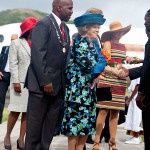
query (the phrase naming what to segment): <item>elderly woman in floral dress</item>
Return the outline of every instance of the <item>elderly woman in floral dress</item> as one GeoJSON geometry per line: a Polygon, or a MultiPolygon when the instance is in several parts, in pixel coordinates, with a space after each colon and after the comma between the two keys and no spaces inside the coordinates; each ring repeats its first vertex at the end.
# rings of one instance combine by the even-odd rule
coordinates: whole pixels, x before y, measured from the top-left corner
{"type": "MultiPolygon", "coordinates": [[[[78,34],[74,40],[71,51],[71,56],[70,61],[67,67],[66,76],[67,74],[66,85],[66,91],[65,100],[64,104],[65,108],[64,116],[61,130],[64,135],[68,136],[68,150],[82,150],[87,139],[88,135],[92,135],[95,134],[96,118],[96,95],[95,88],[91,90],[90,86],[93,80],[96,76],[94,68],[99,68],[99,72],[97,71],[98,74],[102,72],[106,68],[106,60],[100,61],[99,53],[99,49],[97,50],[93,40],[97,38],[100,27],[105,21],[103,15],[99,14],[86,13],[76,18],[75,18],[74,22],[78,30],[78,34]]],[[[113,70],[113,69],[108,68],[108,71],[113,70]]]]}

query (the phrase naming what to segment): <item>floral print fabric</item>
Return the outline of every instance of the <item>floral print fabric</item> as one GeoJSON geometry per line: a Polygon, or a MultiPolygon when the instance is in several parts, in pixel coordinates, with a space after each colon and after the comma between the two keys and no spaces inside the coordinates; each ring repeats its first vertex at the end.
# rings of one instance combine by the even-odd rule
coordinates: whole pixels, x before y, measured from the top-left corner
{"type": "Polygon", "coordinates": [[[81,106],[80,104],[72,102],[65,102],[65,112],[62,127],[61,131],[63,132],[61,133],[67,136],[73,136],[90,135],[95,134],[96,118],[96,107],[94,106],[81,106]]]}
{"type": "Polygon", "coordinates": [[[69,136],[73,135],[76,136],[82,135],[95,134],[96,111],[95,107],[96,103],[96,89],[91,89],[90,86],[93,80],[93,70],[95,66],[99,61],[99,58],[96,49],[92,46],[90,46],[90,43],[86,37],[81,37],[79,34],[74,40],[73,45],[71,51],[71,56],[70,61],[67,67],[66,73],[67,77],[66,82],[65,106],[65,110],[64,115],[62,126],[62,134],[69,136]]]}

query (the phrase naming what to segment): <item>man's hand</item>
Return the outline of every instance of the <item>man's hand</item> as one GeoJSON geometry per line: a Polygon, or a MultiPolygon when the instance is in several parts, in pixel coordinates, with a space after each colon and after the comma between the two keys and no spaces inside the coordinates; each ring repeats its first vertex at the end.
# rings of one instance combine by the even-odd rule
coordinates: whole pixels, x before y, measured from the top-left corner
{"type": "Polygon", "coordinates": [[[104,70],[106,72],[111,73],[120,78],[124,78],[128,76],[129,72],[126,68],[121,65],[117,65],[116,67],[111,67],[107,65],[104,70]]]}
{"type": "Polygon", "coordinates": [[[118,77],[123,78],[127,77],[129,74],[129,70],[127,69],[122,65],[117,65],[117,69],[121,70],[120,75],[119,73],[118,77]],[[122,73],[122,71],[123,71],[123,72],[122,73]]]}
{"type": "Polygon", "coordinates": [[[124,78],[125,77],[125,73],[123,69],[113,68],[112,71],[112,73],[116,76],[120,78],[124,78]]]}
{"type": "Polygon", "coordinates": [[[53,90],[53,86],[52,83],[46,85],[42,88],[44,88],[44,92],[49,95],[52,94],[53,90]]]}
{"type": "Polygon", "coordinates": [[[138,93],[137,97],[136,98],[136,103],[138,107],[142,110],[145,110],[146,108],[146,107],[143,103],[143,101],[145,97],[145,95],[138,93]]]}
{"type": "Polygon", "coordinates": [[[1,71],[0,74],[0,80],[2,80],[3,75],[1,71]]]}
{"type": "Polygon", "coordinates": [[[13,83],[14,85],[14,91],[18,93],[21,93],[21,87],[20,83],[13,83]]]}

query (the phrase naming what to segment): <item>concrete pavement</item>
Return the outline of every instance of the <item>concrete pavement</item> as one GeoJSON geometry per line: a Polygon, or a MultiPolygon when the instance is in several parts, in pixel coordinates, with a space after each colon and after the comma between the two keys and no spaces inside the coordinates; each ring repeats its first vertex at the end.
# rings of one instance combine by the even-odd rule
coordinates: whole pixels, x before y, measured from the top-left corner
{"type": "MultiPolygon", "coordinates": [[[[124,124],[122,124],[118,126],[117,133],[117,137],[116,141],[118,148],[118,150],[144,150],[144,143],[142,143],[138,145],[134,145],[124,144],[125,140],[131,137],[127,135],[126,134],[126,130],[124,130],[124,124]]],[[[59,136],[54,137],[51,145],[50,150],[67,150],[67,138],[65,136],[61,135],[59,136]]],[[[12,132],[11,138],[12,146],[12,150],[17,150],[16,146],[16,142],[18,138],[20,126],[20,119],[19,119],[16,124],[12,132]]],[[[0,150],[4,150],[4,146],[3,142],[4,138],[6,132],[7,122],[2,123],[4,124],[0,124],[0,150]]],[[[108,144],[102,141],[102,142],[100,146],[100,150],[108,150],[108,144]]],[[[9,95],[7,92],[7,97],[5,105],[5,107],[7,107],[9,102],[9,95]]],[[[92,146],[94,145],[88,144],[86,144],[87,150],[92,150],[92,146]]]]}
{"type": "MultiPolygon", "coordinates": [[[[144,150],[144,144],[142,143],[138,145],[134,145],[124,144],[125,140],[130,137],[127,135],[126,134],[126,130],[124,130],[123,125],[123,124],[118,126],[117,135],[117,145],[119,150],[144,150]]],[[[50,150],[67,150],[67,138],[62,135],[54,137],[51,145],[50,150]]],[[[16,146],[16,142],[19,134],[20,120],[18,120],[12,132],[11,138],[12,146],[12,150],[17,150],[16,146]]],[[[0,125],[0,150],[4,150],[3,141],[6,131],[7,122],[4,122],[4,123],[0,125]]],[[[108,144],[104,142],[102,142],[100,146],[100,150],[108,150],[108,144]]],[[[92,150],[92,145],[90,144],[86,144],[87,150],[92,150]]]]}

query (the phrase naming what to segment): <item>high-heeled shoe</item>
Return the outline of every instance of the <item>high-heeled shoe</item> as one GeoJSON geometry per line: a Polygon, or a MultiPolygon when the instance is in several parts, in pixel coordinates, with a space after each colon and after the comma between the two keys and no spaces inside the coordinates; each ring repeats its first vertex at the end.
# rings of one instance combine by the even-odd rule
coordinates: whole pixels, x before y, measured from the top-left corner
{"type": "Polygon", "coordinates": [[[25,150],[24,149],[23,147],[20,147],[19,142],[17,139],[17,149],[21,150],[25,150]]]}
{"type": "Polygon", "coordinates": [[[5,138],[4,141],[4,148],[7,150],[11,150],[12,149],[12,145],[6,145],[5,142],[5,138]]]}
{"type": "Polygon", "coordinates": [[[94,141],[93,149],[91,150],[101,150],[98,148],[94,148],[97,144],[99,148],[99,142],[96,142],[94,141]]]}
{"type": "Polygon", "coordinates": [[[116,142],[114,141],[109,141],[108,146],[109,146],[109,150],[118,150],[116,146],[116,142]],[[113,147],[114,146],[116,147],[113,147]]]}
{"type": "Polygon", "coordinates": [[[12,146],[10,145],[5,145],[4,143],[4,148],[7,150],[11,150],[12,148],[12,146]]]}

